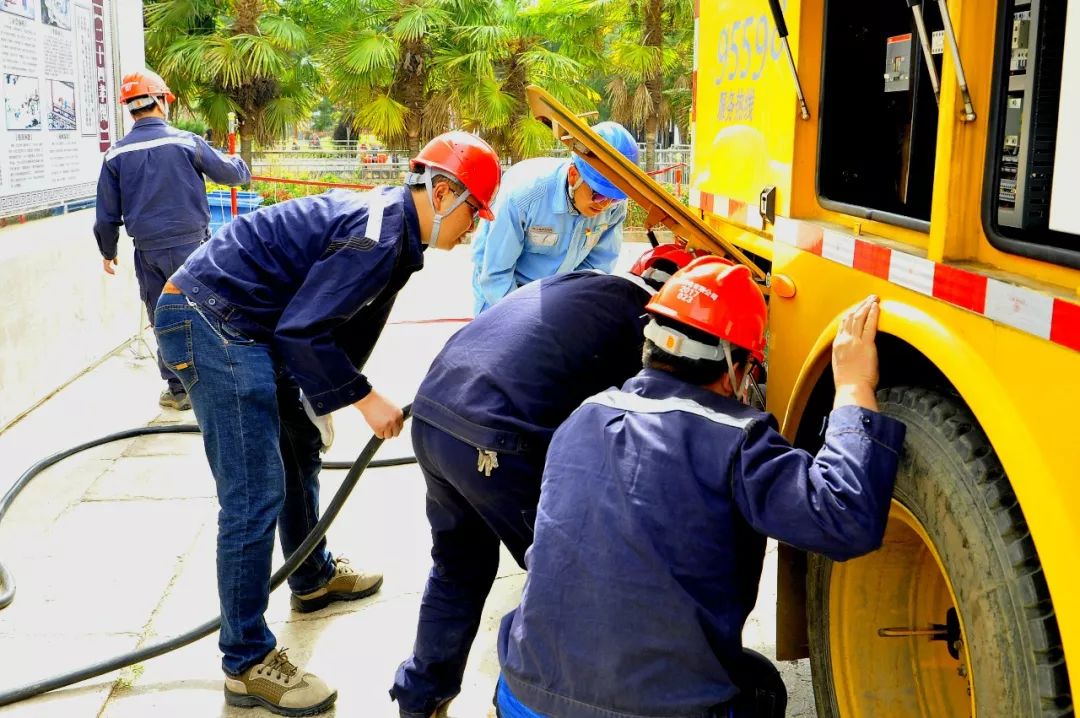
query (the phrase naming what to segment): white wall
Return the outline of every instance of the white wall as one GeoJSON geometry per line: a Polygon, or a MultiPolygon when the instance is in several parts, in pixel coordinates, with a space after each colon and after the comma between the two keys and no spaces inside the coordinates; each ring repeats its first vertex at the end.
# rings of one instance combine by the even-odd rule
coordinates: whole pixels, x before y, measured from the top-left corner
{"type": "Polygon", "coordinates": [[[0,429],[135,335],[140,321],[140,302],[132,265],[131,241],[122,235],[119,257],[121,263],[115,276],[105,275],[92,231],[95,210],[89,209],[0,229],[0,424],[0,429]]]}
{"type": "MultiPolygon", "coordinates": [[[[118,273],[114,276],[105,275],[93,235],[94,208],[0,228],[0,429],[136,335],[139,328],[141,305],[132,265],[132,244],[121,231],[118,273]]],[[[114,37],[113,62],[117,73],[113,87],[118,86],[119,74],[145,66],[141,0],[106,0],[114,37]]],[[[119,110],[125,131],[130,130],[130,116],[119,110]]]]}

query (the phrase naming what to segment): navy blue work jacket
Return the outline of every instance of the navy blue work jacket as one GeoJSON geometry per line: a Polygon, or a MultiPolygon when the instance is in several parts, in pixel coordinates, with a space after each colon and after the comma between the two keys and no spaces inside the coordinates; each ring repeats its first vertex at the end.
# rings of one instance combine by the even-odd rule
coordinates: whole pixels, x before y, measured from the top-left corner
{"type": "Polygon", "coordinates": [[[248,183],[251,175],[241,157],[229,157],[212,148],[199,136],[170,126],[163,119],[150,117],[136,121],[130,133],[113,145],[106,153],[99,176],[94,231],[100,252],[108,260],[116,257],[120,224],[124,224],[136,247],[142,250],[163,249],[201,241],[208,237],[209,211],[203,175],[220,184],[237,185],[248,183]]]}
{"type": "Polygon", "coordinates": [[[548,452],[532,548],[527,555],[528,576],[521,605],[504,619],[499,640],[500,660],[507,685],[523,704],[549,718],[709,718],[738,692],[725,670],[725,661],[740,654],[742,627],[756,600],[767,536],[841,561],[873,550],[882,542],[905,426],[892,418],[854,406],[832,411],[823,447],[816,456],[791,447],[777,431],[774,417],[648,368],[617,388],[589,398],[556,432],[548,452]]]}
{"type": "Polygon", "coordinates": [[[423,249],[415,205],[408,187],[382,187],[363,193],[338,190],[284,202],[235,218],[192,254],[170,280],[191,300],[251,339],[269,344],[307,396],[317,414],[325,414],[364,398],[372,387],[361,370],[383,328],[397,294],[412,273],[423,267],[423,249]]]}
{"type": "Polygon", "coordinates": [[[638,277],[578,271],[539,280],[516,290],[457,332],[434,360],[414,399],[413,416],[479,448],[518,454],[530,454],[541,460],[554,431],[586,397],[614,384],[620,384],[640,369],[646,303],[654,292],[638,277]]]}

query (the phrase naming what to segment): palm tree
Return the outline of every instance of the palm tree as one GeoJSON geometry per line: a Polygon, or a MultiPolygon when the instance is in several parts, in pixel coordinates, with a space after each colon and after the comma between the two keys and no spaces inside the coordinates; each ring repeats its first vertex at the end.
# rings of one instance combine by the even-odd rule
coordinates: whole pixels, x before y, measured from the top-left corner
{"type": "Polygon", "coordinates": [[[451,22],[450,5],[446,0],[326,0],[323,22],[326,32],[322,56],[329,80],[329,94],[335,105],[354,117],[357,128],[374,133],[387,143],[402,143],[414,154],[423,142],[451,125],[451,93],[446,87],[443,76],[432,62],[437,47],[451,22]]]}
{"type": "Polygon", "coordinates": [[[470,129],[478,129],[504,155],[510,158],[531,157],[548,151],[555,143],[549,129],[531,117],[526,102],[525,89],[530,83],[541,86],[566,105],[577,111],[593,111],[601,98],[587,83],[602,64],[604,16],[595,0],[463,0],[458,15],[460,21],[435,61],[450,77],[463,124],[470,129]]]}
{"type": "Polygon", "coordinates": [[[633,0],[627,5],[620,5],[618,11],[622,17],[609,49],[611,63],[606,88],[612,119],[644,131],[646,151],[646,170],[656,169],[656,144],[658,130],[673,120],[684,133],[688,131],[689,119],[691,66],[693,49],[693,0],[633,0]]]}
{"type": "Polygon", "coordinates": [[[308,31],[288,14],[291,5],[263,0],[229,0],[223,3],[206,0],[149,0],[145,7],[147,60],[169,83],[180,101],[206,120],[216,136],[225,136],[229,111],[238,114],[242,157],[251,167],[253,143],[269,144],[284,136],[290,126],[309,116],[311,109],[320,97],[320,76],[309,54],[312,39],[308,31]]]}

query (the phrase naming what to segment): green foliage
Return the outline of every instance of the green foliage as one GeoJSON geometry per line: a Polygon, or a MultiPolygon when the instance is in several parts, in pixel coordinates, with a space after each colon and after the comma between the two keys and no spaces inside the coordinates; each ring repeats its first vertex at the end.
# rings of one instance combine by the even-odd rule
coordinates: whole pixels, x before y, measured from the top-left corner
{"type": "MultiPolygon", "coordinates": [[[[312,39],[308,31],[290,16],[293,4],[287,0],[231,0],[227,2],[205,2],[201,0],[148,0],[144,7],[147,62],[162,74],[184,107],[201,117],[218,135],[226,134],[228,112],[237,112],[241,135],[267,144],[281,137],[290,126],[308,117],[320,94],[321,74],[312,61],[312,39]]],[[[303,3],[296,3],[296,12],[304,10],[303,3]]]]}
{"type": "MultiPolygon", "coordinates": [[[[638,228],[649,229],[645,226],[647,213],[640,205],[632,201],[628,201],[627,212],[625,223],[626,228],[638,228]]],[[[684,183],[677,189],[673,183],[661,182],[661,185],[670,193],[676,196],[683,205],[689,205],[689,189],[688,185],[684,183]]]]}
{"type": "Polygon", "coordinates": [[[309,120],[314,131],[323,132],[347,122],[356,135],[375,133],[385,145],[414,148],[439,132],[458,127],[481,133],[502,153],[515,159],[547,153],[554,145],[549,131],[530,118],[524,89],[538,84],[576,112],[598,111],[641,134],[648,120],[655,127],[672,120],[688,131],[693,32],[692,0],[398,0],[147,0],[144,6],[147,62],[163,75],[188,110],[218,133],[224,133],[229,111],[240,115],[242,134],[266,145],[309,120]]]}
{"type": "Polygon", "coordinates": [[[328,98],[324,97],[316,108],[312,114],[311,123],[312,129],[317,132],[326,132],[332,130],[336,124],[338,112],[337,112],[328,98]]]}
{"type": "Polygon", "coordinates": [[[179,129],[187,131],[200,136],[205,136],[208,126],[202,119],[195,117],[174,117],[170,119],[170,124],[179,129]]]}

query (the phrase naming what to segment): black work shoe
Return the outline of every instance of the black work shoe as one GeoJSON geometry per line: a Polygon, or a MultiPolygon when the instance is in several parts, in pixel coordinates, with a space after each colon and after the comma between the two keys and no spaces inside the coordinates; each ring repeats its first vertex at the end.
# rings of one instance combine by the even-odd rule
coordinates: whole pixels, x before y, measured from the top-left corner
{"type": "Polygon", "coordinates": [[[336,601],[348,601],[361,599],[376,593],[382,585],[383,577],[382,573],[370,573],[353,569],[345,557],[337,557],[335,561],[335,573],[325,584],[312,592],[303,594],[293,593],[290,600],[291,607],[298,612],[309,612],[318,610],[336,601]]]}
{"type": "Polygon", "coordinates": [[[183,411],[192,409],[190,400],[186,392],[182,391],[178,393],[171,392],[171,389],[165,389],[159,397],[159,406],[183,411]]]}

